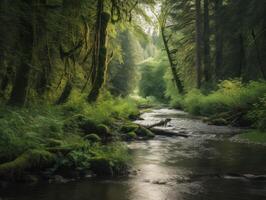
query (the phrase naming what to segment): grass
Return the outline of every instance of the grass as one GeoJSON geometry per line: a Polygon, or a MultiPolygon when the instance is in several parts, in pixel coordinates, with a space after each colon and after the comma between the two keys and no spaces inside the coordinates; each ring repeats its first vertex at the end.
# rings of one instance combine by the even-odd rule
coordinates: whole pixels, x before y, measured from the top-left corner
{"type": "Polygon", "coordinates": [[[240,135],[239,136],[240,139],[248,140],[248,141],[256,143],[262,143],[266,144],[266,132],[262,132],[257,130],[252,130],[254,131],[250,131],[246,133],[244,133],[240,135]]]}

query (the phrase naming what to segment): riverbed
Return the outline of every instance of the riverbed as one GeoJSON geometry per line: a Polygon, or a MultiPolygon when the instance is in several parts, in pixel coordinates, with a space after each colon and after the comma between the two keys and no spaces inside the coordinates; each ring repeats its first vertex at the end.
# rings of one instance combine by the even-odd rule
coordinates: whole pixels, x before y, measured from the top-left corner
{"type": "Polygon", "coordinates": [[[107,179],[94,178],[61,184],[17,185],[0,193],[0,200],[114,200],[266,200],[266,180],[263,178],[266,173],[266,147],[253,144],[247,144],[231,141],[230,138],[237,133],[241,132],[241,129],[231,127],[207,125],[200,120],[192,117],[183,111],[168,109],[160,109],[142,114],[141,119],[135,122],[144,125],[153,124],[167,118],[172,120],[164,127],[158,127],[156,128],[166,129],[172,132],[180,133],[188,135],[188,137],[181,137],[175,136],[171,137],[157,136],[153,140],[143,141],[135,141],[128,144],[129,149],[132,156],[132,165],[135,170],[133,174],[128,177],[107,179]]]}

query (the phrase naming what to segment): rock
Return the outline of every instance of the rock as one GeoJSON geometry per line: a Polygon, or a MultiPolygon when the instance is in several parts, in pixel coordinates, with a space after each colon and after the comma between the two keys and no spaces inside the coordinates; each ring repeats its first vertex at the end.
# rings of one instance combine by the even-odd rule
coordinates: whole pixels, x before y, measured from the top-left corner
{"type": "Polygon", "coordinates": [[[151,182],[154,184],[163,185],[167,184],[167,181],[163,180],[156,180],[151,182]]]}
{"type": "Polygon", "coordinates": [[[135,132],[139,127],[138,125],[131,123],[125,123],[125,125],[124,123],[120,129],[120,132],[125,133],[131,132],[135,132]]]}
{"type": "Polygon", "coordinates": [[[147,139],[154,138],[155,136],[151,131],[146,128],[145,128],[141,126],[140,125],[136,131],[137,136],[144,138],[142,139],[147,139]]]}
{"type": "Polygon", "coordinates": [[[69,182],[69,180],[64,178],[65,177],[63,177],[59,175],[55,175],[54,178],[54,182],[57,183],[65,183],[69,182]]]}
{"type": "Polygon", "coordinates": [[[136,176],[138,173],[138,171],[136,170],[133,170],[129,171],[129,174],[134,175],[136,176]]]}
{"type": "Polygon", "coordinates": [[[110,160],[105,158],[95,158],[91,160],[91,164],[90,169],[98,176],[113,176],[114,173],[112,168],[112,164],[110,160]]]}
{"type": "Polygon", "coordinates": [[[126,139],[127,141],[131,141],[137,139],[137,136],[135,132],[130,132],[126,134],[126,139]]]}
{"type": "Polygon", "coordinates": [[[221,118],[216,118],[218,119],[211,119],[208,124],[220,126],[228,125],[228,123],[225,119],[221,118]]]}
{"type": "Polygon", "coordinates": [[[39,182],[39,177],[34,175],[28,175],[30,174],[26,175],[23,177],[23,181],[26,181],[24,182],[35,184],[39,182]]]}
{"type": "Polygon", "coordinates": [[[266,175],[258,175],[248,174],[244,174],[243,176],[248,179],[250,180],[265,181],[266,179],[266,175]]]}

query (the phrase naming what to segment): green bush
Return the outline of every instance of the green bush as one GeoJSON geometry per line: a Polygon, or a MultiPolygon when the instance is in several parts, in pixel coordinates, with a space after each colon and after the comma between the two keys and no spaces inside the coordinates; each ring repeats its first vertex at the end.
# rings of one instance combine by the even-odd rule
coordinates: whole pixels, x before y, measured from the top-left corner
{"type": "Polygon", "coordinates": [[[139,95],[145,98],[148,97],[154,97],[159,101],[160,101],[164,102],[166,99],[164,94],[166,89],[166,85],[164,79],[165,70],[168,66],[168,62],[166,58],[156,58],[143,63],[139,66],[141,77],[139,83],[139,95]]]}
{"type": "Polygon", "coordinates": [[[266,131],[266,95],[265,93],[264,97],[260,98],[258,102],[254,104],[254,109],[250,111],[249,110],[248,117],[252,122],[253,122],[255,127],[262,131],[266,131]]]}
{"type": "Polygon", "coordinates": [[[265,129],[265,103],[266,83],[263,81],[257,82],[253,81],[247,84],[243,84],[237,80],[225,80],[218,85],[218,89],[206,95],[199,90],[195,89],[186,94],[182,103],[183,108],[190,113],[197,115],[208,116],[218,116],[227,112],[232,119],[234,116],[248,125],[248,123],[252,122],[258,127],[265,129]]]}

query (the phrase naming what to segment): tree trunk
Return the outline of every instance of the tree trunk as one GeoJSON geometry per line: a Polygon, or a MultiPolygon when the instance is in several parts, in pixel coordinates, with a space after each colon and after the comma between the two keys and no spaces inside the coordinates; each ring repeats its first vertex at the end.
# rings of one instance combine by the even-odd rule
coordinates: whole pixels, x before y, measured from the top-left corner
{"type": "Polygon", "coordinates": [[[29,82],[29,76],[31,69],[32,54],[33,46],[33,28],[32,23],[33,5],[33,1],[31,0],[25,0],[21,2],[20,3],[20,23],[21,29],[19,34],[20,52],[20,66],[17,68],[15,81],[13,87],[10,98],[8,103],[11,105],[23,106],[26,102],[28,86],[29,82]]]}
{"type": "Polygon", "coordinates": [[[201,0],[195,0],[196,10],[195,15],[196,21],[195,25],[196,27],[196,53],[195,62],[196,70],[197,88],[200,88],[201,86],[201,77],[202,79],[201,70],[202,66],[201,65],[201,38],[202,40],[201,31],[201,0]]]}
{"type": "Polygon", "coordinates": [[[105,0],[98,0],[97,13],[96,27],[95,40],[93,60],[94,64],[93,69],[95,76],[94,78],[93,76],[92,88],[88,96],[88,102],[95,102],[97,99],[99,95],[100,89],[101,89],[105,79],[105,73],[107,66],[107,45],[106,47],[107,39],[107,27],[110,19],[110,15],[108,13],[104,12],[103,11],[104,6],[103,1],[105,0]]]}
{"type": "Polygon", "coordinates": [[[256,36],[255,30],[253,28],[252,31],[252,37],[254,41],[256,52],[256,54],[258,62],[261,72],[263,79],[266,79],[266,73],[264,69],[263,64],[261,57],[259,48],[256,36]]]}
{"type": "Polygon", "coordinates": [[[47,10],[46,6],[47,4],[47,0],[39,0],[39,5],[38,3],[35,16],[36,28],[35,26],[36,35],[37,35],[35,39],[36,43],[36,49],[40,65],[41,70],[37,77],[38,77],[37,84],[36,88],[39,95],[43,95],[47,89],[47,87],[49,83],[49,78],[51,71],[51,65],[49,55],[49,51],[48,42],[46,16],[47,18],[47,10]]]}
{"type": "Polygon", "coordinates": [[[205,82],[210,82],[212,78],[212,76],[211,71],[212,73],[211,67],[210,50],[210,33],[209,16],[209,0],[204,0],[204,35],[203,33],[204,39],[204,70],[205,82]]]}
{"type": "Polygon", "coordinates": [[[223,61],[223,35],[221,26],[222,20],[222,12],[223,0],[215,0],[215,6],[214,4],[215,9],[214,13],[215,23],[215,71],[214,69],[216,79],[221,77],[221,72],[223,61]]]}
{"type": "Polygon", "coordinates": [[[243,74],[243,71],[245,67],[246,63],[246,56],[244,42],[243,34],[241,32],[239,35],[239,64],[238,77],[241,78],[243,74]]]}
{"type": "Polygon", "coordinates": [[[69,78],[69,80],[67,82],[61,95],[57,101],[56,104],[58,105],[66,103],[71,93],[73,87],[72,82],[69,78]]]}
{"type": "Polygon", "coordinates": [[[176,67],[174,63],[173,62],[170,51],[167,40],[165,35],[164,28],[165,27],[161,27],[161,32],[163,41],[166,51],[170,65],[171,69],[175,84],[180,94],[183,94],[184,90],[184,88],[180,79],[178,75],[176,67]]]}

